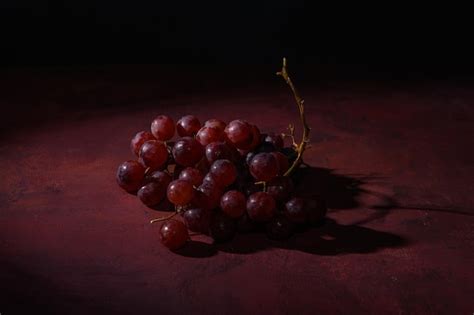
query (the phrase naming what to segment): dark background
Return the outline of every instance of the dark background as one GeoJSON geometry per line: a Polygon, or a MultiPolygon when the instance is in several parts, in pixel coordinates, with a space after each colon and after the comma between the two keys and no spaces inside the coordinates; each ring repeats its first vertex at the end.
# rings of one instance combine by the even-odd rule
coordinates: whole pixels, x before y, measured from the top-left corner
{"type": "Polygon", "coordinates": [[[49,1],[1,0],[0,5],[0,237],[0,314],[8,314],[178,314],[304,314],[308,313],[341,314],[471,314],[474,291],[473,247],[474,171],[474,62],[472,9],[448,5],[381,4],[368,6],[310,1],[122,1],[49,1]],[[271,242],[261,233],[248,235],[217,248],[198,243],[177,255],[158,244],[158,227],[147,222],[161,215],[118,188],[114,179],[118,164],[132,157],[128,141],[138,130],[147,130],[153,117],[162,113],[177,119],[185,114],[196,114],[202,122],[213,117],[229,121],[240,117],[258,125],[262,131],[282,131],[298,118],[293,100],[282,79],[275,76],[283,56],[288,57],[290,74],[305,100],[307,117],[311,128],[311,146],[305,153],[305,162],[316,168],[308,171],[306,188],[327,198],[331,219],[323,229],[313,229],[288,242],[271,242]]]}
{"type": "Polygon", "coordinates": [[[328,66],[342,73],[380,73],[397,75],[409,73],[439,78],[449,75],[469,75],[473,67],[473,50],[471,46],[473,23],[467,8],[451,6],[386,4],[362,7],[339,3],[333,5],[315,4],[311,1],[228,1],[224,2],[178,1],[40,1],[8,0],[1,3],[0,25],[2,36],[3,63],[7,65],[74,65],[103,64],[278,64],[281,57],[286,56],[296,64],[328,66]]]}

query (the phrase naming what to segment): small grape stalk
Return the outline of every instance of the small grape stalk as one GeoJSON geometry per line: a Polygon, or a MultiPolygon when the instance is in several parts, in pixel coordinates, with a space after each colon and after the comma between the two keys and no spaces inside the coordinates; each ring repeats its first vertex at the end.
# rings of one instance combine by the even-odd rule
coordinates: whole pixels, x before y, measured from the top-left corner
{"type": "Polygon", "coordinates": [[[116,177],[118,185],[129,193],[135,193],[144,205],[173,211],[170,215],[151,220],[150,223],[166,221],[160,228],[161,243],[173,251],[185,245],[190,238],[188,230],[197,233],[209,234],[216,242],[228,241],[238,232],[246,233],[263,227],[270,239],[281,240],[290,237],[298,225],[320,224],[326,213],[325,203],[318,200],[309,200],[293,195],[294,187],[291,176],[294,170],[303,165],[303,154],[308,145],[310,129],[306,121],[304,103],[289,76],[285,57],[282,68],[277,74],[282,77],[290,88],[296,102],[303,130],[300,142],[296,141],[294,124],[288,125],[289,134],[261,133],[259,127],[241,119],[233,120],[227,124],[219,119],[209,119],[202,125],[197,117],[190,115],[183,116],[175,124],[173,119],[162,114],[153,120],[149,131],[140,131],[131,140],[130,149],[138,160],[129,160],[119,166],[116,177]],[[292,138],[291,147],[284,147],[284,137],[292,138]],[[179,139],[172,140],[177,132],[179,139]]]}
{"type": "Polygon", "coordinates": [[[286,58],[283,58],[283,62],[281,71],[277,72],[276,74],[282,77],[290,88],[292,92],[298,108],[299,114],[303,129],[302,139],[301,139],[300,143],[296,143],[294,133],[295,130],[294,125],[290,124],[288,128],[290,133],[289,135],[284,134],[284,136],[287,136],[291,138],[293,147],[297,153],[296,159],[293,163],[285,173],[284,176],[289,176],[303,161],[303,154],[310,140],[309,135],[311,129],[307,123],[304,109],[304,101],[296,89],[288,73],[287,68],[287,63],[286,58]]]}

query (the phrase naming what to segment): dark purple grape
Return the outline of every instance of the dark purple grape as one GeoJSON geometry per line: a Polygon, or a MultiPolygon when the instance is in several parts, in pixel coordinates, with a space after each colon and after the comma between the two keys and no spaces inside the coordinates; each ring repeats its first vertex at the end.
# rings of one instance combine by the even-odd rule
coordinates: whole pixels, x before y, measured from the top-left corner
{"type": "Polygon", "coordinates": [[[284,146],[284,142],[283,138],[280,134],[270,133],[268,134],[267,134],[264,141],[270,143],[274,146],[276,150],[281,150],[284,146]]]}
{"type": "Polygon", "coordinates": [[[296,197],[294,197],[287,202],[283,211],[284,216],[290,221],[295,223],[302,224],[307,222],[309,218],[309,212],[306,204],[305,199],[296,197]]]}
{"type": "Polygon", "coordinates": [[[286,147],[280,150],[280,152],[284,154],[288,159],[289,163],[292,164],[296,159],[298,154],[294,148],[290,147],[286,147]]]}
{"type": "Polygon", "coordinates": [[[206,234],[210,233],[209,232],[211,217],[211,211],[198,208],[193,208],[184,212],[183,217],[186,225],[189,230],[195,232],[206,234]]]}
{"type": "Polygon", "coordinates": [[[201,208],[207,210],[211,210],[217,208],[219,205],[221,197],[223,193],[222,189],[219,187],[210,183],[204,183],[199,186],[195,192],[194,199],[193,197],[192,204],[196,207],[201,208]]]}
{"type": "Polygon", "coordinates": [[[168,150],[166,146],[163,142],[155,140],[149,140],[144,143],[141,148],[139,154],[139,159],[140,163],[146,167],[148,167],[152,170],[154,170],[162,168],[168,160],[168,150]]]}
{"type": "Polygon", "coordinates": [[[223,190],[224,187],[218,182],[216,177],[212,173],[208,173],[204,176],[202,184],[204,185],[204,184],[214,188],[218,188],[222,190],[223,190]]]}
{"type": "Polygon", "coordinates": [[[276,212],[276,205],[275,201],[268,193],[264,192],[257,192],[251,195],[250,195],[247,201],[247,212],[250,218],[251,219],[258,222],[264,222],[268,221],[273,218],[276,212]]]}
{"type": "Polygon", "coordinates": [[[169,183],[172,181],[172,177],[167,172],[159,171],[155,171],[148,175],[147,175],[145,179],[146,183],[155,182],[160,184],[164,186],[164,187],[168,187],[169,183]]]}
{"type": "Polygon", "coordinates": [[[233,160],[234,157],[230,147],[224,142],[212,142],[207,145],[205,149],[205,154],[207,161],[211,164],[217,160],[222,159],[233,160]]]}
{"type": "Polygon", "coordinates": [[[143,203],[144,204],[148,206],[153,206],[159,204],[163,199],[166,196],[167,186],[156,182],[151,182],[143,186],[138,190],[137,195],[139,198],[143,203]]]}
{"type": "Polygon", "coordinates": [[[292,235],[294,228],[294,227],[293,223],[288,220],[287,218],[280,216],[273,218],[266,226],[266,233],[268,237],[269,238],[275,240],[283,240],[287,239],[292,235]]]}
{"type": "Polygon", "coordinates": [[[218,184],[222,186],[222,187],[226,187],[232,184],[236,180],[237,176],[237,171],[235,165],[231,161],[227,160],[216,160],[211,166],[209,173],[213,175],[218,184]]]}
{"type": "Polygon", "coordinates": [[[211,218],[210,233],[211,237],[213,238],[215,242],[224,242],[229,240],[233,238],[235,234],[236,230],[236,224],[231,218],[224,214],[220,212],[218,212],[211,218]]]}
{"type": "Polygon", "coordinates": [[[136,161],[129,160],[123,163],[119,166],[116,174],[116,178],[117,182],[120,187],[128,192],[134,192],[138,190],[142,185],[144,180],[145,168],[141,164],[136,161]]]}
{"type": "Polygon", "coordinates": [[[185,166],[195,166],[202,158],[204,154],[204,149],[202,145],[197,141],[193,138],[189,137],[184,137],[177,141],[176,142],[172,150],[173,156],[176,163],[185,166]]]}
{"type": "Polygon", "coordinates": [[[289,199],[292,191],[293,191],[294,187],[293,183],[290,177],[286,176],[281,176],[275,178],[267,184],[267,193],[271,195],[275,200],[275,201],[280,203],[285,202],[289,199]]]}
{"type": "Polygon", "coordinates": [[[256,148],[255,152],[260,153],[268,153],[276,151],[276,149],[274,145],[272,143],[264,141],[256,148]]]}
{"type": "Polygon", "coordinates": [[[251,161],[255,155],[258,153],[254,151],[251,151],[247,153],[245,157],[245,161],[247,165],[250,165],[251,161]]]}
{"type": "Polygon", "coordinates": [[[268,153],[260,153],[255,155],[252,160],[249,166],[249,170],[253,177],[258,181],[263,181],[267,182],[271,180],[277,176],[279,170],[278,167],[278,162],[276,158],[272,154],[268,153]]]}

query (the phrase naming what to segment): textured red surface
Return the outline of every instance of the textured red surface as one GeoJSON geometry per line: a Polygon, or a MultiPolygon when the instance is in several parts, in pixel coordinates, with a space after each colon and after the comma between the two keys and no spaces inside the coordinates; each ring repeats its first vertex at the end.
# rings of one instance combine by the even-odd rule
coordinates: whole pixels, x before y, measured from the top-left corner
{"type": "Polygon", "coordinates": [[[306,161],[315,167],[304,176],[305,190],[325,195],[331,208],[325,227],[299,234],[287,242],[269,242],[264,235],[239,235],[233,242],[217,247],[207,246],[202,237],[178,254],[168,251],[158,241],[158,226],[147,222],[163,213],[146,208],[136,197],[119,190],[114,179],[117,164],[130,158],[129,140],[136,131],[146,130],[153,116],[164,113],[178,119],[181,115],[193,113],[203,120],[213,117],[229,120],[238,117],[257,123],[262,130],[282,130],[297,119],[295,107],[284,85],[275,84],[276,91],[249,89],[238,92],[157,98],[150,94],[144,99],[129,97],[144,90],[109,88],[94,81],[94,91],[83,81],[75,82],[76,94],[67,95],[71,82],[64,81],[65,92],[54,95],[58,102],[77,104],[76,96],[81,93],[94,93],[91,102],[125,102],[127,108],[73,111],[57,120],[5,133],[1,138],[0,225],[0,312],[7,315],[25,312],[27,308],[65,314],[108,313],[127,314],[471,314],[474,310],[474,104],[474,94],[467,88],[448,88],[441,85],[417,88],[364,86],[354,87],[301,88],[307,103],[308,118],[312,129],[312,145],[306,154],[306,161]]]}

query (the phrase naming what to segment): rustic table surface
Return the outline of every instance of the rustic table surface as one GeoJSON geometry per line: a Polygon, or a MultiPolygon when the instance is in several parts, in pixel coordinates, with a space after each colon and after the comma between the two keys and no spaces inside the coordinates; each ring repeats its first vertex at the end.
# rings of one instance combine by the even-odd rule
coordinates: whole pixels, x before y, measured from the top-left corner
{"type": "Polygon", "coordinates": [[[386,85],[370,82],[335,84],[305,84],[299,88],[306,99],[308,121],[312,127],[311,146],[305,154],[305,161],[312,166],[305,175],[305,188],[327,198],[330,211],[325,226],[298,234],[286,242],[269,241],[263,234],[239,235],[230,243],[212,247],[202,236],[178,253],[170,252],[160,244],[158,236],[159,225],[149,225],[149,220],[163,214],[141,204],[137,198],[120,190],[115,181],[116,168],[122,161],[132,158],[128,142],[135,132],[148,129],[153,116],[165,114],[176,118],[191,113],[203,120],[214,117],[228,120],[242,118],[257,124],[261,130],[281,131],[291,122],[297,122],[296,108],[286,86],[276,78],[272,87],[241,84],[234,88],[227,86],[218,89],[197,80],[195,88],[188,90],[170,89],[179,79],[164,80],[131,72],[130,76],[115,77],[116,72],[17,72],[3,75],[2,107],[7,106],[0,142],[0,314],[22,314],[29,309],[61,314],[115,313],[123,314],[472,314],[474,306],[474,91],[469,84],[449,85],[440,82],[386,85]]]}

